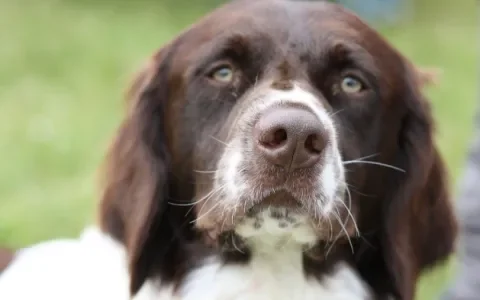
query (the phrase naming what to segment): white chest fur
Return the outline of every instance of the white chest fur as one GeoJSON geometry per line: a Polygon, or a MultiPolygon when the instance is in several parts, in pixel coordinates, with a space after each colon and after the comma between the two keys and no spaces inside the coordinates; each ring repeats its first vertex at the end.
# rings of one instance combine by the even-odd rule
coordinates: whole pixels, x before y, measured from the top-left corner
{"type": "MultiPolygon", "coordinates": [[[[160,290],[150,279],[133,300],[292,300],[368,300],[367,290],[354,272],[345,264],[339,264],[334,272],[327,274],[319,281],[313,279],[309,280],[304,276],[299,245],[292,244],[274,249],[268,247],[263,249],[269,251],[257,251],[248,265],[224,265],[215,257],[210,258],[203,266],[191,272],[184,281],[178,293],[173,293],[172,289],[166,288],[160,290]]],[[[14,263],[0,278],[0,299],[39,299],[62,300],[66,299],[113,300],[128,300],[128,275],[125,263],[125,252],[122,246],[112,240],[95,227],[86,231],[79,240],[52,241],[37,245],[21,253],[14,263]]]]}
{"type": "Polygon", "coordinates": [[[138,297],[134,300],[159,299],[159,294],[165,295],[160,300],[300,300],[370,300],[368,289],[353,269],[345,263],[338,263],[331,272],[327,273],[320,279],[306,277],[304,270],[302,252],[302,246],[316,240],[315,236],[308,224],[308,220],[304,216],[287,213],[285,209],[272,211],[269,209],[247,219],[235,229],[238,234],[248,240],[251,247],[252,259],[248,264],[223,264],[218,257],[211,257],[207,259],[202,267],[192,271],[184,280],[175,296],[171,296],[171,291],[166,289],[160,293],[154,291],[148,292],[144,291],[145,298],[138,297]]]}
{"type": "Polygon", "coordinates": [[[187,278],[178,295],[180,300],[296,300],[319,300],[323,299],[334,300],[369,300],[367,290],[361,280],[345,263],[338,264],[333,272],[320,280],[306,277],[303,270],[301,252],[297,251],[293,252],[284,250],[277,252],[259,254],[247,265],[223,265],[215,259],[211,259],[206,265],[192,272],[187,278]]]}

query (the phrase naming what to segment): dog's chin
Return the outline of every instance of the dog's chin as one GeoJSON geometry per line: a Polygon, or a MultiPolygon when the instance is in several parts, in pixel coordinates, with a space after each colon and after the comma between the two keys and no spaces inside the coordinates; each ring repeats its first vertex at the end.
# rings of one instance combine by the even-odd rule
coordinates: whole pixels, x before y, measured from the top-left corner
{"type": "Polygon", "coordinates": [[[306,247],[310,247],[321,242],[330,242],[338,230],[336,219],[332,219],[330,214],[324,212],[324,207],[313,201],[307,202],[294,196],[285,188],[268,194],[265,198],[250,202],[230,214],[225,213],[217,215],[218,219],[212,218],[210,222],[197,223],[197,227],[206,234],[206,238],[209,243],[222,248],[227,244],[234,248],[241,248],[240,244],[250,248],[258,246],[267,249],[292,245],[306,247]]]}
{"type": "Polygon", "coordinates": [[[234,228],[235,233],[246,240],[255,240],[255,242],[269,243],[276,243],[284,241],[301,244],[311,244],[317,241],[320,236],[315,218],[315,214],[311,212],[299,202],[296,198],[286,191],[280,191],[270,195],[261,201],[255,204],[248,210],[246,214],[234,228]]]}
{"type": "Polygon", "coordinates": [[[282,190],[271,194],[263,199],[254,203],[250,207],[246,207],[244,212],[229,219],[235,222],[224,222],[221,229],[210,233],[209,237],[222,247],[226,244],[231,244],[238,248],[242,245],[256,245],[277,247],[281,244],[310,245],[315,244],[324,234],[325,226],[320,225],[317,215],[302,205],[296,198],[286,191],[282,190]]]}

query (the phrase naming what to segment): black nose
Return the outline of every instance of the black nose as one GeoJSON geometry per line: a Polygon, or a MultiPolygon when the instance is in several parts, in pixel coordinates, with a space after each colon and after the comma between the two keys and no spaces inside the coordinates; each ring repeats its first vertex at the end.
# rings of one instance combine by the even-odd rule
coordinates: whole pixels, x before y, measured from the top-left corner
{"type": "Polygon", "coordinates": [[[310,167],[319,161],[321,154],[327,143],[327,136],[321,122],[316,115],[305,109],[293,107],[276,107],[265,112],[259,119],[254,128],[254,135],[257,141],[256,150],[269,162],[275,165],[285,168],[285,170],[290,171],[297,169],[310,167]]]}

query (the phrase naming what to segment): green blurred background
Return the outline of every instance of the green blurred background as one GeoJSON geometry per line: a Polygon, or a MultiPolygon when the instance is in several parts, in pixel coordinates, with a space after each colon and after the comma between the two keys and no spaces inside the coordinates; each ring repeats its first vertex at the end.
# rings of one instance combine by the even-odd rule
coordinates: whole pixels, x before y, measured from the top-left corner
{"type": "MultiPolygon", "coordinates": [[[[75,237],[87,223],[95,221],[95,204],[98,198],[97,174],[107,146],[122,115],[123,94],[132,74],[151,53],[221,1],[141,0],[132,1],[94,0],[0,0],[0,158],[0,245],[18,248],[50,238],[75,237]]],[[[439,67],[443,72],[439,85],[426,90],[433,103],[438,126],[437,140],[450,168],[454,188],[462,170],[472,128],[474,111],[477,100],[477,60],[476,5],[474,1],[462,0],[414,0],[409,16],[394,26],[377,26],[387,38],[418,65],[439,67]]],[[[453,272],[452,262],[446,267],[437,269],[422,280],[418,299],[435,299],[453,272]]]]}

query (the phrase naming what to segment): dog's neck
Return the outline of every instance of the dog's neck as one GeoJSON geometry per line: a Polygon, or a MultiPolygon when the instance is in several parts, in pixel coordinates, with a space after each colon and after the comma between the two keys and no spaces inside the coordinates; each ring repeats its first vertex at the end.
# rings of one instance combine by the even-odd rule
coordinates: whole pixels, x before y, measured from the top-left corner
{"type": "Polygon", "coordinates": [[[329,261],[317,261],[309,260],[306,256],[306,251],[318,242],[318,238],[309,223],[309,218],[301,214],[293,213],[285,209],[274,208],[261,211],[245,218],[235,228],[234,233],[224,236],[231,250],[244,254],[249,258],[240,262],[225,260],[223,255],[213,254],[205,258],[196,269],[191,270],[181,281],[177,293],[177,297],[182,300],[228,300],[233,299],[256,300],[290,300],[294,299],[303,300],[333,299],[337,300],[364,300],[371,299],[369,289],[359,276],[341,256],[333,255],[329,261]]]}

